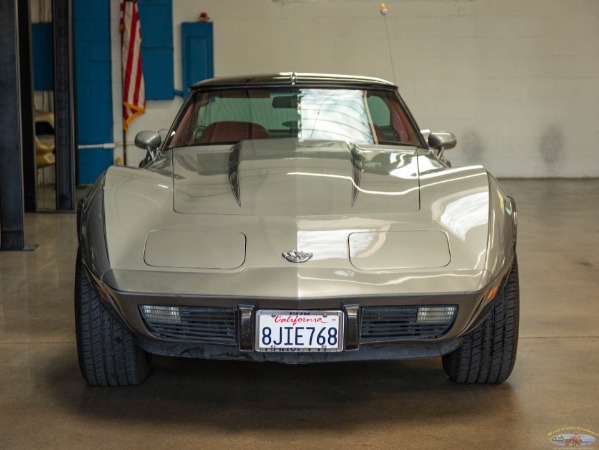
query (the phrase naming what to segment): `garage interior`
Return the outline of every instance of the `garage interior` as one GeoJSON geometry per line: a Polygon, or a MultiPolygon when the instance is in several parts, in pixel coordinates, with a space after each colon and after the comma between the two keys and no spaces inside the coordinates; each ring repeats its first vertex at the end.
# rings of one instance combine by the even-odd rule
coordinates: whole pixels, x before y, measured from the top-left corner
{"type": "Polygon", "coordinates": [[[599,438],[599,379],[596,372],[599,350],[597,293],[599,286],[599,166],[593,143],[599,132],[599,4],[594,0],[506,0],[399,0],[387,2],[388,15],[380,16],[380,3],[363,0],[207,0],[200,3],[187,0],[140,0],[140,7],[168,8],[170,20],[142,21],[142,35],[161,34],[173,37],[155,52],[170,48],[172,73],[158,78],[157,98],[148,100],[146,113],[132,122],[123,140],[120,98],[119,0],[96,6],[89,0],[10,1],[0,4],[1,62],[0,111],[5,121],[5,138],[0,144],[0,363],[0,448],[436,448],[542,449],[559,447],[549,439],[562,430],[575,430],[599,438]],[[95,177],[120,157],[134,167],[145,154],[131,145],[137,131],[167,129],[186,92],[183,43],[185,24],[194,23],[205,10],[213,33],[213,71],[215,76],[286,71],[341,73],[375,76],[395,81],[421,128],[452,130],[459,145],[445,154],[454,166],[483,164],[518,203],[518,252],[521,292],[519,352],[513,374],[503,385],[463,386],[449,382],[441,369],[441,359],[293,366],[153,357],[154,375],[141,386],[122,388],[91,388],[84,383],[78,368],[73,311],[74,264],[77,251],[75,203],[95,177]],[[52,100],[36,90],[30,54],[22,53],[26,27],[52,18],[54,57],[52,100]],[[33,110],[51,109],[55,116],[56,161],[50,171],[35,166],[33,110]],[[41,182],[54,194],[49,208],[38,190],[41,182]],[[95,84],[107,90],[109,99],[90,96],[95,84]],[[94,112],[111,120],[94,122],[94,112]],[[87,63],[90,73],[74,66],[87,63]]]}

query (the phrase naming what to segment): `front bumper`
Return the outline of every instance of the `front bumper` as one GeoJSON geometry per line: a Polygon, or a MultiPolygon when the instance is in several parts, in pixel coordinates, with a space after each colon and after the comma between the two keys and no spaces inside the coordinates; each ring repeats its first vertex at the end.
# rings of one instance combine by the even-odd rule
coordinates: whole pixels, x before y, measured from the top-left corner
{"type": "Polygon", "coordinates": [[[482,320],[481,314],[488,312],[493,302],[486,302],[487,290],[472,293],[384,296],[336,297],[300,299],[294,298],[253,298],[148,294],[117,290],[95,279],[97,285],[107,293],[105,306],[114,312],[136,335],[140,346],[151,353],[163,355],[207,359],[224,359],[280,362],[289,364],[346,361],[414,359],[439,356],[451,352],[462,344],[462,336],[482,320]],[[256,312],[263,309],[288,310],[339,310],[344,312],[344,335],[343,352],[259,352],[255,350],[256,312]],[[415,331],[407,324],[412,333],[374,338],[365,333],[366,317],[380,310],[393,312],[428,307],[455,309],[455,314],[448,326],[428,334],[415,331]],[[157,306],[182,310],[196,310],[215,311],[217,315],[228,314],[228,331],[215,335],[169,334],[157,329],[141,312],[149,306],[157,306]]]}

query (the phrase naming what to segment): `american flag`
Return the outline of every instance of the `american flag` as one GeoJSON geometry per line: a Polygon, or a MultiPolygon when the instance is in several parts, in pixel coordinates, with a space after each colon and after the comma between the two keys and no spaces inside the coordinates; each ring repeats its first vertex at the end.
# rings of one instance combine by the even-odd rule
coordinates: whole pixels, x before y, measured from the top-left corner
{"type": "Polygon", "coordinates": [[[121,14],[120,21],[120,25],[122,44],[122,66],[123,88],[123,129],[126,131],[130,122],[136,117],[145,112],[145,87],[142,69],[141,48],[141,29],[137,1],[135,0],[121,0],[120,7],[121,14]]]}

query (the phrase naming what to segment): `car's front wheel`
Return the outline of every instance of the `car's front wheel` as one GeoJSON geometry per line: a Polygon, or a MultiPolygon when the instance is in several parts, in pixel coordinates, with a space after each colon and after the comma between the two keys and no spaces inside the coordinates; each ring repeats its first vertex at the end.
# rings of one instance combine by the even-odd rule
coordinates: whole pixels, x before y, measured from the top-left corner
{"type": "Polygon", "coordinates": [[[515,259],[506,283],[501,292],[497,295],[493,309],[483,323],[473,331],[465,336],[462,345],[451,353],[443,356],[443,366],[446,373],[452,381],[459,383],[500,383],[506,380],[511,373],[515,362],[517,349],[519,317],[519,285],[517,260],[515,259]]]}
{"type": "Polygon", "coordinates": [[[103,301],[90,281],[88,274],[82,262],[81,255],[78,253],[76,266],[75,295],[76,334],[79,362],[81,372],[87,383],[93,386],[112,386],[135,385],[144,381],[148,376],[150,372],[149,354],[137,346],[133,334],[102,305],[103,301]]]}

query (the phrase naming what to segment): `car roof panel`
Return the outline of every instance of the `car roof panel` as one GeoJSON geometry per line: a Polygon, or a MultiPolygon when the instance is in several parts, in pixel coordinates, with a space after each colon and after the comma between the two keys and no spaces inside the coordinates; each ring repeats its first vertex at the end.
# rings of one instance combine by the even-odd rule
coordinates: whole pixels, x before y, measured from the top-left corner
{"type": "Polygon", "coordinates": [[[378,88],[395,89],[396,85],[388,81],[379,78],[358,76],[329,74],[285,72],[279,73],[226,77],[208,79],[195,84],[190,88],[193,90],[203,90],[237,88],[248,88],[290,86],[306,86],[329,87],[357,88],[361,89],[366,88],[378,88]]]}

